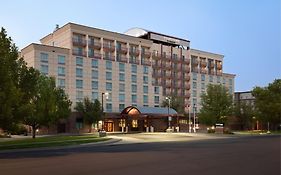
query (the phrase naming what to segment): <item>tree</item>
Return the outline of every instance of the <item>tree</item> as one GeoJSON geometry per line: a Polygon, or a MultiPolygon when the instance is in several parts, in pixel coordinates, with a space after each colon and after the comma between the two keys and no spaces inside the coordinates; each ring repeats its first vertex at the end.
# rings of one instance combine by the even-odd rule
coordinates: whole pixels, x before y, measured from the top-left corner
{"type": "Polygon", "coordinates": [[[254,88],[252,93],[255,98],[255,106],[258,111],[258,119],[262,121],[263,122],[268,122],[274,125],[274,126],[276,130],[279,124],[280,126],[281,120],[280,122],[281,116],[281,79],[277,79],[272,83],[268,83],[270,84],[266,87],[256,87],[254,88]]]}
{"type": "Polygon", "coordinates": [[[18,100],[21,94],[17,87],[18,81],[19,76],[18,71],[21,67],[23,63],[23,59],[18,59],[18,50],[14,43],[13,43],[11,38],[7,36],[5,28],[1,28],[0,37],[0,94],[0,128],[9,133],[13,127],[18,123],[18,119],[15,114],[15,110],[18,104],[18,100]]]}
{"type": "Polygon", "coordinates": [[[102,110],[100,102],[96,99],[94,102],[94,103],[87,97],[85,97],[83,101],[84,102],[78,102],[75,108],[78,112],[82,114],[83,118],[85,123],[89,124],[90,126],[89,132],[92,132],[92,125],[93,123],[97,123],[101,118],[102,114],[102,110]]]}
{"type": "Polygon", "coordinates": [[[199,113],[199,119],[200,123],[201,123],[212,126],[216,124],[217,123],[225,123],[227,120],[227,116],[231,115],[233,110],[233,99],[232,95],[228,93],[227,89],[224,86],[220,85],[214,85],[210,84],[207,88],[207,93],[202,94],[201,99],[201,103],[202,107],[199,113]]]}
{"type": "MultiPolygon", "coordinates": [[[[174,109],[176,111],[181,114],[184,114],[184,106],[185,108],[184,103],[185,105],[184,100],[184,98],[173,95],[170,97],[169,98],[171,99],[170,104],[170,108],[174,109]]],[[[166,99],[164,99],[161,106],[164,107],[168,107],[169,105],[169,101],[166,99]]]]}
{"type": "Polygon", "coordinates": [[[65,118],[69,116],[71,111],[70,109],[71,103],[64,91],[60,88],[56,88],[54,79],[40,74],[37,81],[37,85],[31,88],[35,91],[30,93],[29,100],[27,105],[22,105],[20,111],[23,116],[23,123],[32,127],[32,137],[35,138],[36,134],[36,130],[42,126],[46,126],[47,127],[55,123],[60,119],[65,118]]]}
{"type": "Polygon", "coordinates": [[[250,126],[252,122],[253,118],[254,116],[255,118],[256,111],[255,113],[254,107],[253,105],[245,102],[241,102],[239,103],[235,103],[234,110],[235,115],[238,119],[241,125],[241,129],[243,130],[247,128],[248,129],[250,129],[250,126]]]}

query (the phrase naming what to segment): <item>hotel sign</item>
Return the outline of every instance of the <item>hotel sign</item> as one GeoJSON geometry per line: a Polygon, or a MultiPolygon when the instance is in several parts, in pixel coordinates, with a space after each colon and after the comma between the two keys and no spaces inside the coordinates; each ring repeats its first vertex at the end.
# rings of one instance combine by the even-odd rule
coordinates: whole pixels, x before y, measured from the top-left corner
{"type": "Polygon", "coordinates": [[[189,42],[187,42],[187,41],[174,38],[170,37],[157,34],[153,33],[150,33],[150,39],[156,40],[172,44],[184,46],[189,47],[189,42]]]}

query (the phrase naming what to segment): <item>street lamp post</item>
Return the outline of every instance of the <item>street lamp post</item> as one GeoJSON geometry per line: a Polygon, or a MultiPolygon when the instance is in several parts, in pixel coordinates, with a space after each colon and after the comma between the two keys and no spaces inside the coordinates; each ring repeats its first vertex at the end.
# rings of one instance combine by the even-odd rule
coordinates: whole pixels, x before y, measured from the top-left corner
{"type": "Polygon", "coordinates": [[[190,109],[190,105],[188,105],[188,111],[189,121],[188,119],[189,125],[189,133],[191,133],[191,113],[190,115],[191,110],[190,109]]]}
{"type": "MultiPolygon", "coordinates": [[[[102,107],[102,115],[104,115],[104,105],[103,102],[104,104],[103,100],[104,102],[103,98],[105,94],[107,100],[108,98],[108,94],[109,96],[108,92],[102,92],[102,99],[101,103],[102,107]]],[[[104,123],[102,120],[102,130],[104,130],[104,123]]]]}
{"type": "Polygon", "coordinates": [[[193,121],[194,125],[194,129],[193,127],[194,133],[196,133],[196,121],[195,117],[196,109],[196,104],[194,102],[193,109],[194,107],[193,114],[194,114],[193,117],[194,123],[193,121]]]}
{"type": "Polygon", "coordinates": [[[171,120],[169,111],[170,109],[171,97],[166,97],[166,100],[168,100],[168,129],[172,128],[171,127],[171,120]]]}

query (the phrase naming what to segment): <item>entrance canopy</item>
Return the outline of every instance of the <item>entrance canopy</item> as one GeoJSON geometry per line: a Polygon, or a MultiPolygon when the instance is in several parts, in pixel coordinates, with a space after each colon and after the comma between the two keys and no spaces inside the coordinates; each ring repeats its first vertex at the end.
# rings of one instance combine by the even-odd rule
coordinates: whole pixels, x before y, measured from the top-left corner
{"type": "Polygon", "coordinates": [[[177,115],[177,113],[174,109],[170,108],[156,107],[143,107],[127,106],[121,113],[121,115],[169,115],[177,115]]]}

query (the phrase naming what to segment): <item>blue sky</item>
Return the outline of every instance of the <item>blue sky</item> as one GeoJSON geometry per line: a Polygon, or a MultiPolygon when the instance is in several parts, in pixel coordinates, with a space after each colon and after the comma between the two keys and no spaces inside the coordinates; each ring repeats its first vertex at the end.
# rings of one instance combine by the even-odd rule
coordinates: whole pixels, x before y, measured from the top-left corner
{"type": "Polygon", "coordinates": [[[128,29],[134,27],[139,27],[166,34],[191,40],[191,47],[197,49],[208,51],[225,55],[224,62],[224,72],[236,74],[235,84],[235,91],[241,91],[250,90],[255,86],[265,86],[277,78],[281,78],[281,4],[279,0],[172,0],[96,0],[47,0],[43,1],[35,0],[13,0],[1,2],[0,21],[0,26],[6,28],[9,34],[20,49],[33,42],[39,42],[39,39],[53,31],[56,24],[62,25],[71,22],[122,33],[128,29]]]}

